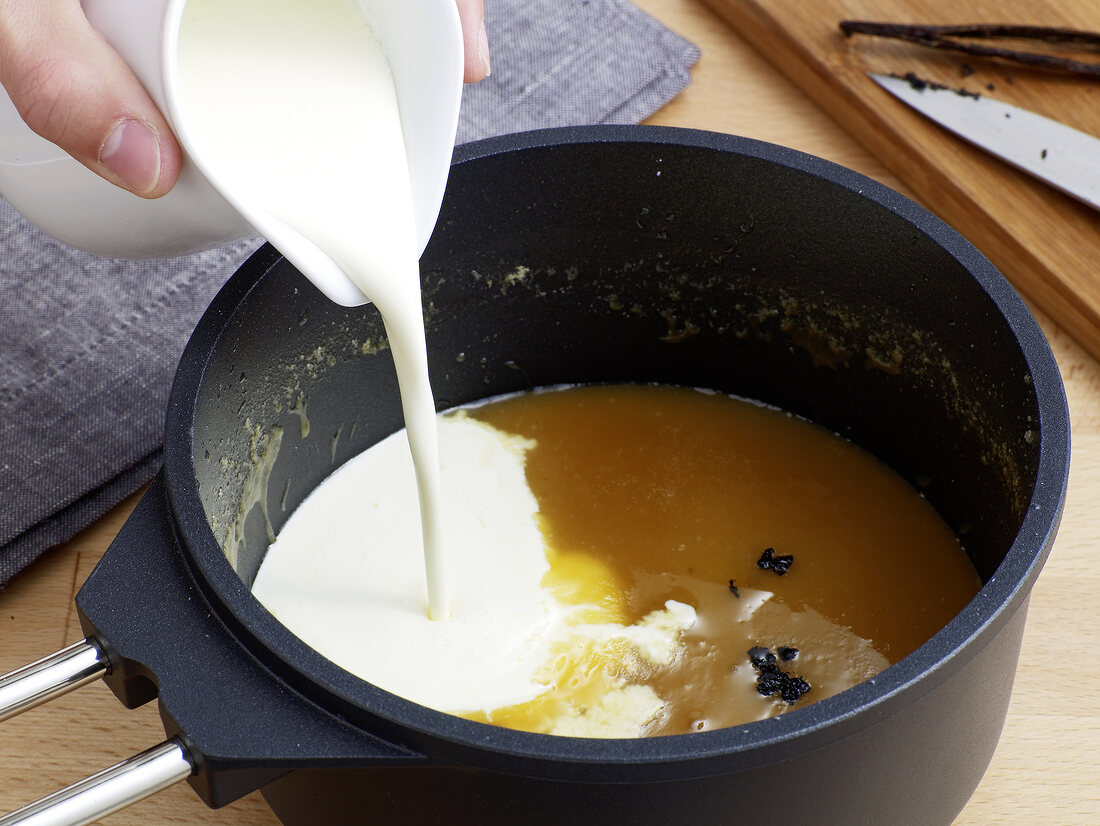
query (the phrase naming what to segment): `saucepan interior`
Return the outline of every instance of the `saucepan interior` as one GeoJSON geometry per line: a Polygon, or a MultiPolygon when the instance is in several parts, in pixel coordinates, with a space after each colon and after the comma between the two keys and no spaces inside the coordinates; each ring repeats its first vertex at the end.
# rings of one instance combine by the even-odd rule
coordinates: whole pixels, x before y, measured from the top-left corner
{"type": "Polygon", "coordinates": [[[431,378],[440,409],[494,395],[557,383],[652,382],[709,388],[766,402],[823,425],[878,456],[920,490],[955,531],[985,583],[981,595],[933,640],[875,682],[736,734],[709,732],[630,747],[500,731],[427,711],[345,676],[294,638],[246,593],[272,537],[307,494],[337,466],[403,425],[383,323],[371,306],[348,310],[330,304],[271,249],[262,250],[231,282],[200,327],[191,348],[206,358],[194,375],[194,406],[185,473],[167,460],[171,495],[182,504],[186,552],[227,621],[293,683],[323,703],[410,746],[465,759],[461,744],[492,742],[509,757],[510,771],[548,754],[563,764],[682,762],[809,733],[886,700],[940,668],[974,638],[997,625],[1003,612],[1020,606],[1054,535],[1064,485],[1066,453],[1064,402],[1056,368],[1040,331],[1018,297],[986,260],[950,229],[903,198],[845,170],[780,148],[729,137],[675,130],[606,128],[535,133],[460,147],[435,235],[421,262],[431,378]]]}

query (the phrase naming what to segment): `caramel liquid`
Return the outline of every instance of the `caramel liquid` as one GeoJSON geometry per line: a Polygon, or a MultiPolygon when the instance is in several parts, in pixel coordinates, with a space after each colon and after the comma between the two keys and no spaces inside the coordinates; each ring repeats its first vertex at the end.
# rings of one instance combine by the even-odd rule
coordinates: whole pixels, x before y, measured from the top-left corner
{"type": "MultiPolygon", "coordinates": [[[[692,605],[698,622],[684,634],[685,650],[672,664],[629,676],[648,682],[667,705],[646,735],[685,733],[751,722],[836,694],[870,677],[919,647],[960,611],[981,587],[978,574],[950,531],[928,503],[885,465],[831,433],[778,411],[720,395],[672,387],[612,386],[572,388],[510,397],[471,411],[477,419],[538,442],[527,455],[526,478],[539,504],[541,527],[550,548],[549,587],[572,592],[578,602],[593,598],[614,601],[624,623],[634,623],[671,599],[692,605]],[[793,660],[777,662],[784,672],[803,678],[812,688],[792,706],[777,696],[762,696],[748,651],[754,647],[799,649],[793,660]],[[783,576],[756,565],[767,548],[794,560],[783,576]]],[[[535,702],[478,718],[514,728],[543,731],[553,703],[535,702]]]]}

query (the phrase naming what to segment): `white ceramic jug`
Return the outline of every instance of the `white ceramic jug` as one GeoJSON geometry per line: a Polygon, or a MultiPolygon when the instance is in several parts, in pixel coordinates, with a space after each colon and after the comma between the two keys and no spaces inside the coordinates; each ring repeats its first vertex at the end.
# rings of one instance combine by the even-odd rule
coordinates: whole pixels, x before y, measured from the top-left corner
{"type": "MultiPolygon", "coordinates": [[[[72,246],[102,256],[128,258],[172,257],[209,248],[258,233],[223,196],[218,182],[207,179],[190,156],[200,157],[202,148],[188,145],[187,130],[177,127],[178,110],[172,97],[178,85],[177,46],[181,17],[187,0],[82,0],[88,20],[126,60],[176,132],[186,156],[179,180],[169,195],[153,200],[141,199],[106,182],[51,143],[36,135],[24,124],[7,95],[0,88],[0,194],[25,217],[52,236],[72,246]]],[[[382,42],[394,76],[416,213],[417,237],[422,249],[431,235],[444,191],[457,125],[463,70],[462,38],[455,0],[354,0],[382,42]]],[[[342,304],[362,304],[363,296],[336,273],[325,273],[323,266],[310,276],[327,295],[342,304]]],[[[288,257],[292,253],[268,237],[288,257]]]]}

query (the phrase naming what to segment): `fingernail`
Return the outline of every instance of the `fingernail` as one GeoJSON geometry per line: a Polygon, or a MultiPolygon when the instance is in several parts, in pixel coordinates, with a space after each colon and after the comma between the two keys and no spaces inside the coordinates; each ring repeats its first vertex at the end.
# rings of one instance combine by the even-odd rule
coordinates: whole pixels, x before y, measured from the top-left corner
{"type": "Polygon", "coordinates": [[[478,41],[478,56],[484,68],[486,77],[491,74],[491,68],[489,54],[489,46],[487,32],[485,24],[483,20],[480,26],[478,41]]]}
{"type": "Polygon", "coordinates": [[[128,118],[119,121],[100,147],[99,160],[124,186],[139,195],[147,195],[154,190],[159,180],[160,170],[160,148],[158,136],[151,126],[138,119],[128,118]]]}

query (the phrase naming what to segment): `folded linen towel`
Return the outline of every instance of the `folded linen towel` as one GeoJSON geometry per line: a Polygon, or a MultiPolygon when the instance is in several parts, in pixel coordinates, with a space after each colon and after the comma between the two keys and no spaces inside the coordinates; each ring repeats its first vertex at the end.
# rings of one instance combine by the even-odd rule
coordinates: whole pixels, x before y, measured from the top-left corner
{"type": "MultiPolygon", "coordinates": [[[[176,365],[193,326],[224,281],[263,240],[256,238],[180,259],[141,262],[102,259],[74,250],[42,234],[0,200],[0,588],[45,550],[67,540],[153,476],[159,466],[164,409],[176,365]]],[[[532,128],[597,123],[640,122],[684,88],[699,51],[625,0],[486,0],[493,73],[486,81],[465,88],[458,142],[532,128]]]]}

